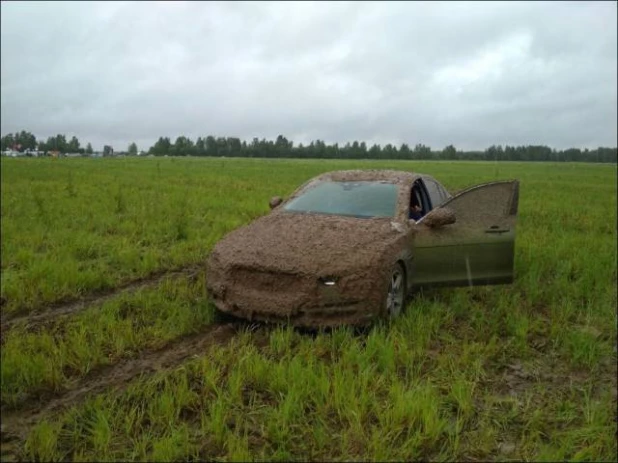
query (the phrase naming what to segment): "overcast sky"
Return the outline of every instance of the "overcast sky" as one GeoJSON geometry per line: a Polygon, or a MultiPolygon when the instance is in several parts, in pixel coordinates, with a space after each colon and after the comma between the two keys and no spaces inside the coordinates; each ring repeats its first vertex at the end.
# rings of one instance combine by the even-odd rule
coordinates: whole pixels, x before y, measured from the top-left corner
{"type": "Polygon", "coordinates": [[[555,148],[617,146],[617,2],[495,2],[357,2],[266,2],[262,3],[166,2],[1,2],[1,133],[29,130],[42,139],[59,132],[76,136],[100,150],[105,143],[123,151],[132,140],[142,149],[150,147],[159,136],[225,136],[274,138],[280,133],[299,143],[319,138],[328,142],[423,143],[437,149],[451,143],[461,149],[483,149],[493,144],[547,144],[555,148]]]}

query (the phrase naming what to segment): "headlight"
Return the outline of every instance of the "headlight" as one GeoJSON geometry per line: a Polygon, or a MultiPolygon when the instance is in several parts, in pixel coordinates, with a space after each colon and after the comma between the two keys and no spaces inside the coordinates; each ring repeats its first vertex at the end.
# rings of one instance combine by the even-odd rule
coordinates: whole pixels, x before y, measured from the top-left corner
{"type": "Polygon", "coordinates": [[[329,276],[319,277],[318,280],[319,282],[326,286],[334,286],[336,283],[338,279],[337,277],[329,276]]]}

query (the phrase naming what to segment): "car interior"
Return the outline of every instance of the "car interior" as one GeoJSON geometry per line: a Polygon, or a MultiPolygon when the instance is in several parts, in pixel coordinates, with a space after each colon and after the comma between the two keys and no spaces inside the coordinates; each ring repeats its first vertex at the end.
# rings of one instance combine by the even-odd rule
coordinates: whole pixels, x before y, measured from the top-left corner
{"type": "Polygon", "coordinates": [[[418,221],[419,220],[430,211],[430,204],[428,199],[424,188],[422,184],[418,180],[412,185],[409,218],[413,219],[418,221]],[[415,206],[421,206],[421,212],[415,212],[414,209],[415,206]]]}

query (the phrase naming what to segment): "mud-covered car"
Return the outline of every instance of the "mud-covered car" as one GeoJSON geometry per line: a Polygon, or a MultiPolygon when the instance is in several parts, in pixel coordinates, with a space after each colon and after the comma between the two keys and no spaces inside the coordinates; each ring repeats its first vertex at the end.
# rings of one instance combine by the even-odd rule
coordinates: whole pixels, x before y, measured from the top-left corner
{"type": "Polygon", "coordinates": [[[430,175],[388,170],[332,171],[314,178],[299,188],[286,200],[276,197],[270,200],[271,212],[228,234],[215,245],[208,261],[207,286],[211,299],[220,311],[243,318],[267,321],[285,321],[300,326],[364,325],[379,317],[396,317],[401,313],[407,297],[415,288],[431,286],[467,286],[512,283],[513,277],[515,231],[519,190],[519,181],[501,181],[474,186],[452,195],[430,175]]]}

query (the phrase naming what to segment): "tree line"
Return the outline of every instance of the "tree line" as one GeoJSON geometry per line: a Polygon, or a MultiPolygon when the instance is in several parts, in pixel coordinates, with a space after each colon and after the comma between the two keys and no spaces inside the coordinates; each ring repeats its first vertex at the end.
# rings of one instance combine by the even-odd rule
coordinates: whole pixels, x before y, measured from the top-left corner
{"type": "Polygon", "coordinates": [[[412,148],[405,143],[398,146],[389,143],[382,146],[378,144],[368,145],[364,142],[356,141],[342,145],[337,143],[328,144],[320,140],[313,141],[307,145],[300,144],[296,145],[280,134],[275,141],[255,138],[249,143],[234,137],[198,137],[194,143],[189,137],[179,136],[173,144],[169,137],[160,137],[147,153],[157,156],[214,156],[271,158],[378,159],[436,160],[487,160],[510,161],[541,161],[602,162],[617,163],[618,149],[602,147],[590,150],[574,148],[563,150],[558,150],[542,145],[512,146],[493,145],[484,150],[476,151],[472,150],[466,151],[456,149],[452,144],[442,149],[435,150],[423,144],[417,144],[412,148]]]}
{"type": "Polygon", "coordinates": [[[94,152],[90,143],[87,143],[86,147],[83,148],[78,138],[74,136],[67,142],[67,137],[63,134],[59,134],[55,136],[48,137],[46,141],[39,140],[30,132],[23,131],[12,134],[10,133],[0,138],[0,147],[1,151],[12,150],[20,152],[33,151],[49,152],[53,151],[57,151],[61,153],[70,153],[91,154],[94,152]]]}
{"type": "MultiPolygon", "coordinates": [[[[616,163],[618,159],[618,148],[600,147],[591,150],[575,148],[556,150],[544,145],[509,146],[494,145],[484,150],[458,150],[452,145],[436,150],[420,143],[412,147],[404,143],[398,146],[389,143],[382,146],[378,144],[368,145],[364,142],[355,141],[341,145],[337,143],[329,144],[317,139],[306,145],[300,144],[296,145],[281,134],[274,140],[254,138],[249,142],[233,137],[198,137],[195,142],[186,136],[179,136],[173,143],[169,137],[161,137],[148,149],[147,153],[155,156],[196,156],[276,158],[359,159],[447,160],[524,161],[590,162],[616,163]]],[[[20,151],[37,150],[46,153],[50,152],[92,154],[93,150],[89,142],[84,148],[76,136],[67,141],[67,136],[60,134],[50,137],[45,141],[37,141],[33,133],[22,131],[18,133],[5,135],[0,139],[2,152],[8,149],[20,151]]],[[[140,153],[136,143],[131,143],[125,151],[115,152],[112,146],[105,145],[103,151],[104,156],[115,154],[136,155],[140,153]]]]}

